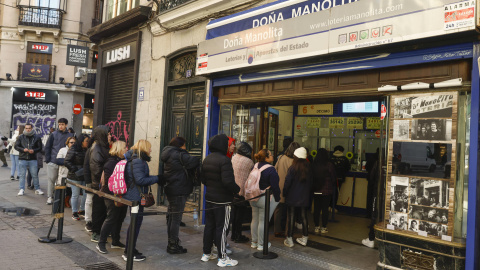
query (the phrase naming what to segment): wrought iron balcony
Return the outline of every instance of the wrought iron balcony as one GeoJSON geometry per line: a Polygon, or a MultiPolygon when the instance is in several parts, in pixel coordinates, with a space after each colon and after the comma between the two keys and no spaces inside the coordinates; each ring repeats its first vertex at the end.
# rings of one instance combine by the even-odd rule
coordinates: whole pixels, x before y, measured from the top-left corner
{"type": "Polygon", "coordinates": [[[19,5],[18,8],[20,9],[19,18],[19,25],[33,26],[38,27],[52,28],[56,28],[61,29],[62,23],[62,19],[64,11],[59,9],[44,7],[29,6],[19,5]]]}
{"type": "Polygon", "coordinates": [[[29,63],[25,63],[19,62],[18,65],[17,80],[22,81],[32,81],[36,82],[55,83],[56,71],[56,65],[46,65],[29,63]]]}
{"type": "Polygon", "coordinates": [[[158,0],[159,4],[159,12],[163,12],[174,8],[181,5],[185,4],[185,3],[193,1],[194,0],[158,0]]]}

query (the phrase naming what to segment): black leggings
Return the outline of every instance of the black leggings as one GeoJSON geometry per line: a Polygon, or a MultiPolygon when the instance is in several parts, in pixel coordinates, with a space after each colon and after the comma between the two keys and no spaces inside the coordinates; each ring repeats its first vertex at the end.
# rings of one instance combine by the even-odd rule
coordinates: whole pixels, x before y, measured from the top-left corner
{"type": "Polygon", "coordinates": [[[314,222],[316,227],[320,226],[320,212],[322,212],[322,227],[326,227],[328,222],[329,214],[328,208],[331,203],[332,199],[332,195],[319,195],[315,194],[314,197],[314,222]]]}
{"type": "Polygon", "coordinates": [[[293,230],[295,219],[295,213],[298,212],[299,214],[302,226],[302,230],[303,236],[308,236],[308,226],[307,211],[307,207],[296,207],[288,206],[287,213],[287,236],[292,238],[293,234],[293,230]]]}

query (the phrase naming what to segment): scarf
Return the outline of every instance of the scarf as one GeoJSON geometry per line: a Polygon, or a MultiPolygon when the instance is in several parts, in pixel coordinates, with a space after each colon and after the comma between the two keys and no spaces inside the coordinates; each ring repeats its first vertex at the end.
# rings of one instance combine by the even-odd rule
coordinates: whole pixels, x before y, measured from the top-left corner
{"type": "Polygon", "coordinates": [[[140,158],[145,161],[148,162],[152,161],[151,160],[151,158],[152,157],[148,156],[148,154],[142,151],[140,153],[140,158]]]}
{"type": "Polygon", "coordinates": [[[25,131],[24,130],[23,134],[28,137],[30,137],[34,135],[35,133],[33,129],[29,132],[25,131]]]}

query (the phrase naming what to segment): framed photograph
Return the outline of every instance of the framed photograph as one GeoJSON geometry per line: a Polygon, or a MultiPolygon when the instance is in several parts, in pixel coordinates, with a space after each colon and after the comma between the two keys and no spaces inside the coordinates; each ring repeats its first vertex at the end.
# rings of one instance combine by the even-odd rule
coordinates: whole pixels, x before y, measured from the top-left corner
{"type": "Polygon", "coordinates": [[[450,141],[452,138],[452,119],[430,119],[426,120],[413,120],[412,125],[411,140],[421,140],[444,141],[450,141]]]}
{"type": "Polygon", "coordinates": [[[390,212],[390,217],[389,224],[393,226],[394,226],[395,229],[406,230],[408,229],[407,220],[407,214],[400,213],[390,212]]]}
{"type": "Polygon", "coordinates": [[[440,237],[444,235],[448,235],[448,227],[445,225],[438,224],[424,221],[418,221],[419,223],[418,227],[418,231],[423,231],[427,233],[429,235],[440,237]]]}
{"type": "Polygon", "coordinates": [[[393,211],[398,212],[407,213],[408,201],[409,192],[408,185],[408,177],[392,177],[391,184],[390,210],[393,211]]]}
{"type": "Polygon", "coordinates": [[[409,140],[409,136],[410,120],[394,120],[393,137],[394,140],[409,140]]]}
{"type": "Polygon", "coordinates": [[[410,219],[414,219],[433,222],[437,223],[448,224],[448,209],[441,209],[429,207],[427,206],[411,205],[409,211],[409,217],[410,219]]]}
{"type": "Polygon", "coordinates": [[[429,180],[414,178],[410,178],[410,205],[417,205],[434,207],[448,209],[449,207],[449,184],[447,181],[433,180],[429,180]]]}
{"type": "Polygon", "coordinates": [[[394,105],[394,118],[412,118],[412,113],[411,106],[412,100],[416,98],[414,97],[407,97],[403,98],[398,97],[400,98],[395,98],[394,105]]]}
{"type": "Polygon", "coordinates": [[[432,93],[429,94],[406,97],[395,97],[393,104],[394,106],[394,118],[452,118],[452,110],[453,106],[456,101],[456,95],[452,93],[432,93]]]}

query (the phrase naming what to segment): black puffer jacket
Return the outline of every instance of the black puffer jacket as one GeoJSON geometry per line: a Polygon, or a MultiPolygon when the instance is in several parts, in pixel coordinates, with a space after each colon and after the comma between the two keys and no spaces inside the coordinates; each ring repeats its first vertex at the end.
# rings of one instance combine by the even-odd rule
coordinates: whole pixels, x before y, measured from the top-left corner
{"type": "Polygon", "coordinates": [[[164,171],[163,176],[166,182],[165,193],[169,196],[177,196],[190,195],[193,190],[193,180],[188,177],[187,171],[195,169],[200,165],[200,158],[192,156],[185,150],[174,146],[167,146],[162,150],[161,159],[164,164],[164,171]]]}
{"type": "Polygon", "coordinates": [[[92,188],[98,190],[99,190],[100,186],[100,182],[104,167],[104,165],[109,157],[109,151],[108,136],[109,128],[103,125],[100,125],[93,130],[92,136],[95,141],[90,150],[90,156],[89,160],[84,162],[89,162],[89,169],[90,171],[92,188]]]}
{"type": "Polygon", "coordinates": [[[226,156],[228,148],[228,137],[223,134],[210,138],[208,145],[211,152],[205,159],[202,166],[202,181],[207,188],[206,191],[206,200],[215,203],[228,203],[232,202],[234,195],[239,193],[240,187],[236,184],[231,160],[226,156]]]}
{"type": "Polygon", "coordinates": [[[34,134],[31,136],[26,136],[26,134],[21,134],[23,135],[18,136],[14,146],[15,148],[19,153],[19,160],[37,160],[37,153],[41,151],[42,149],[42,143],[40,138],[34,134]],[[31,154],[27,152],[24,152],[24,148],[35,151],[31,154]]]}
{"type": "Polygon", "coordinates": [[[68,150],[66,157],[65,155],[64,163],[65,167],[69,170],[67,177],[68,179],[76,181],[82,181],[85,179],[82,177],[77,177],[77,176],[76,172],[82,169],[83,171],[84,159],[85,161],[85,156],[87,149],[83,149],[79,152],[77,148],[73,147],[68,150]]]}

